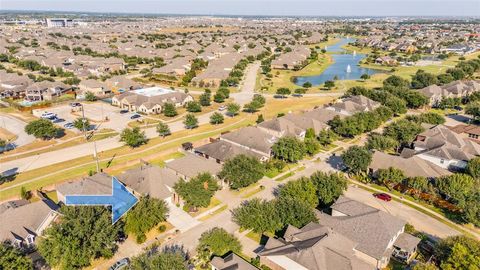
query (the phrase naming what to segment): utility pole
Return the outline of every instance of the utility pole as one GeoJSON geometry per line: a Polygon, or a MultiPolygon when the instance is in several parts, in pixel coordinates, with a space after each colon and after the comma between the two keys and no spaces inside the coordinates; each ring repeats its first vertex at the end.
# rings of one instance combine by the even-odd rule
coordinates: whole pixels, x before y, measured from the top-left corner
{"type": "Polygon", "coordinates": [[[96,162],[96,169],[98,174],[100,172],[100,168],[99,163],[97,150],[96,146],[96,142],[94,140],[94,155],[96,162]]]}
{"type": "Polygon", "coordinates": [[[82,103],[81,107],[82,111],[82,127],[85,139],[87,139],[85,124],[86,122],[84,111],[84,106],[82,103]]]}

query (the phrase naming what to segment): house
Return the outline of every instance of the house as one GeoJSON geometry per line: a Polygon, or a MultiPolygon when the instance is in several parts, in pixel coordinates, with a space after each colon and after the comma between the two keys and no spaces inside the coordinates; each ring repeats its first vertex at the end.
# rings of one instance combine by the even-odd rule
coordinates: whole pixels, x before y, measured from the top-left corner
{"type": "Polygon", "coordinates": [[[277,69],[296,70],[301,69],[307,62],[307,60],[311,53],[310,49],[306,46],[298,46],[293,49],[289,52],[280,55],[272,61],[271,66],[272,69],[277,69]]]}
{"type": "Polygon", "coordinates": [[[452,127],[447,127],[449,128],[456,133],[460,135],[464,138],[468,138],[478,143],[480,143],[479,136],[480,138],[480,126],[479,126],[472,124],[471,125],[459,124],[459,125],[452,127]]]}
{"type": "Polygon", "coordinates": [[[426,96],[429,100],[429,105],[433,107],[437,107],[440,103],[443,98],[463,98],[475,92],[480,91],[480,85],[477,81],[472,80],[468,81],[455,81],[448,84],[441,86],[433,85],[417,90],[421,93],[426,96]]]}
{"type": "Polygon", "coordinates": [[[159,68],[156,68],[152,69],[152,73],[155,74],[160,74],[174,76],[184,76],[191,68],[191,63],[190,65],[191,58],[182,57],[178,57],[173,59],[164,66],[159,68]]]}
{"type": "Polygon", "coordinates": [[[413,148],[415,151],[415,156],[419,157],[445,169],[450,169],[457,170],[466,168],[468,161],[473,158],[480,155],[480,145],[472,140],[464,138],[444,125],[437,125],[417,135],[417,136],[413,143],[413,148]]]}
{"type": "Polygon", "coordinates": [[[2,220],[2,226],[0,226],[0,242],[9,241],[15,246],[19,248],[28,250],[34,248],[36,238],[41,235],[44,230],[56,219],[59,214],[57,205],[48,199],[42,198],[41,200],[31,203],[25,200],[10,201],[0,204],[0,220],[2,220]]]}
{"type": "Polygon", "coordinates": [[[377,64],[391,66],[397,65],[399,63],[396,60],[388,56],[383,56],[375,59],[375,63],[377,64]]]}
{"type": "Polygon", "coordinates": [[[267,133],[256,127],[248,126],[232,132],[226,133],[220,136],[220,140],[222,140],[246,149],[257,153],[261,155],[271,157],[271,148],[278,138],[267,133]]]}
{"type": "Polygon", "coordinates": [[[139,89],[143,88],[144,87],[140,84],[132,80],[125,77],[125,76],[117,75],[119,76],[114,76],[108,79],[104,82],[106,86],[106,88],[112,91],[113,92],[117,92],[121,93],[127,91],[139,89]]]}
{"type": "Polygon", "coordinates": [[[0,97],[9,98],[7,97],[15,98],[19,98],[25,96],[25,91],[28,86],[34,82],[25,75],[20,76],[16,73],[8,73],[4,70],[0,70],[0,97]]]}
{"type": "Polygon", "coordinates": [[[98,173],[91,176],[85,177],[79,180],[74,180],[63,183],[56,186],[57,197],[59,201],[66,203],[66,196],[71,195],[93,195],[91,194],[100,195],[112,195],[112,177],[104,173],[98,173]]]}
{"type": "Polygon", "coordinates": [[[165,167],[173,171],[177,177],[181,177],[185,179],[189,179],[194,177],[201,173],[207,172],[216,177],[223,167],[213,159],[207,159],[192,153],[187,153],[184,157],[176,159],[166,162],[165,167]]]}
{"type": "Polygon", "coordinates": [[[437,85],[430,85],[430,86],[417,90],[429,99],[429,104],[431,107],[435,107],[439,106],[443,98],[448,98],[453,97],[453,96],[441,87],[437,85]]]}
{"type": "Polygon", "coordinates": [[[300,229],[290,225],[287,228],[283,238],[269,238],[263,250],[259,253],[261,263],[275,270],[288,270],[292,269],[303,270],[374,270],[375,266],[362,258],[356,249],[358,244],[331,228],[315,223],[309,223],[300,229]]]}
{"type": "Polygon", "coordinates": [[[29,85],[25,90],[25,100],[33,102],[36,101],[45,101],[52,100],[56,97],[60,96],[71,90],[71,87],[61,82],[41,81],[43,82],[39,82],[29,85]]]}
{"type": "MultiPolygon", "coordinates": [[[[405,236],[399,237],[404,234],[405,221],[397,218],[385,212],[362,203],[343,196],[340,196],[336,202],[331,207],[331,216],[322,212],[317,212],[319,224],[332,229],[351,241],[355,243],[355,255],[363,260],[377,269],[381,269],[387,266],[392,255],[394,249],[401,251],[403,256],[407,262],[412,259],[416,250],[410,245],[405,245],[405,236]]],[[[415,241],[407,240],[412,243],[415,241]]]]}
{"type": "Polygon", "coordinates": [[[177,107],[184,106],[188,101],[193,101],[193,97],[185,93],[160,87],[150,87],[141,89],[133,90],[117,95],[112,98],[112,105],[131,111],[139,112],[147,114],[158,114],[162,112],[164,104],[171,103],[177,107]]]}
{"type": "Polygon", "coordinates": [[[88,80],[83,80],[78,84],[80,94],[84,97],[85,93],[90,92],[94,94],[96,96],[104,96],[113,92],[110,89],[106,87],[105,83],[96,80],[90,79],[86,79],[88,80]]]}
{"type": "Polygon", "coordinates": [[[213,257],[210,263],[212,267],[211,269],[214,270],[258,270],[258,268],[254,266],[247,261],[241,257],[234,253],[230,253],[223,257],[221,257],[217,256],[213,257]]]}
{"type": "Polygon", "coordinates": [[[147,196],[158,199],[168,201],[175,201],[177,198],[173,188],[175,184],[180,178],[171,170],[148,164],[142,164],[140,167],[128,170],[127,170],[116,178],[128,188],[134,195],[147,196]]]}
{"type": "Polygon", "coordinates": [[[212,142],[196,148],[194,150],[195,153],[207,159],[214,159],[218,163],[222,164],[228,160],[233,158],[238,155],[244,155],[254,157],[262,161],[266,161],[271,157],[262,154],[237,145],[223,140],[216,140],[212,142]]]}
{"type": "Polygon", "coordinates": [[[357,96],[353,96],[345,98],[340,101],[333,104],[330,106],[324,108],[327,110],[333,110],[338,113],[348,116],[350,116],[356,113],[372,111],[381,106],[381,104],[366,97],[359,95],[357,96]]]}
{"type": "Polygon", "coordinates": [[[390,155],[379,151],[375,151],[372,156],[372,160],[368,168],[369,174],[376,178],[379,169],[389,169],[390,167],[398,169],[402,171],[406,177],[418,177],[435,178],[452,174],[447,170],[433,163],[416,156],[412,156],[405,158],[401,156],[390,155]]]}

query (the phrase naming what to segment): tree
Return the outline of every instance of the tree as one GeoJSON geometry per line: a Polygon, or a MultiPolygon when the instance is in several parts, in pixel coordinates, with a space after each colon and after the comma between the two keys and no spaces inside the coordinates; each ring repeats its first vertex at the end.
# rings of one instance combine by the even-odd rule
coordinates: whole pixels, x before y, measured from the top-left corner
{"type": "Polygon", "coordinates": [[[310,82],[306,82],[302,85],[304,88],[308,88],[312,87],[312,83],[310,82]]]}
{"type": "Polygon", "coordinates": [[[272,147],[273,157],[277,158],[288,162],[295,163],[300,160],[304,157],[306,153],[305,144],[295,137],[291,136],[286,136],[279,139],[272,147]]]}
{"type": "Polygon", "coordinates": [[[366,144],[366,148],[370,150],[376,149],[374,150],[384,151],[388,150],[392,151],[398,148],[398,141],[390,137],[375,133],[371,133],[373,134],[370,134],[366,144]]]}
{"type": "Polygon", "coordinates": [[[404,88],[408,89],[410,85],[410,82],[407,80],[402,78],[402,77],[395,75],[391,75],[383,81],[383,86],[386,87],[400,88],[404,88]]]}
{"type": "Polygon", "coordinates": [[[97,99],[94,93],[93,93],[89,91],[85,92],[85,100],[88,101],[92,102],[97,100],[97,99]]]}
{"type": "Polygon", "coordinates": [[[130,264],[129,269],[134,270],[187,270],[186,261],[186,255],[181,252],[177,251],[169,252],[165,251],[160,253],[147,252],[139,256],[133,258],[130,264]]]}
{"type": "Polygon", "coordinates": [[[234,116],[238,114],[240,110],[240,105],[236,103],[229,103],[227,106],[227,113],[228,115],[233,117],[234,116]]]}
{"type": "Polygon", "coordinates": [[[314,138],[305,138],[304,141],[305,150],[307,154],[311,156],[317,153],[320,149],[320,145],[318,141],[314,138]]]}
{"type": "Polygon", "coordinates": [[[480,179],[480,157],[476,157],[468,161],[467,167],[466,170],[469,175],[476,179],[480,179]]]}
{"type": "Polygon", "coordinates": [[[282,88],[278,88],[276,92],[277,95],[279,95],[283,96],[291,94],[291,93],[290,89],[284,87],[282,88]]]}
{"type": "Polygon", "coordinates": [[[415,89],[419,89],[424,88],[431,85],[436,84],[438,83],[437,78],[436,76],[430,73],[428,73],[423,70],[418,70],[414,76],[412,78],[411,87],[415,89]]]}
{"type": "Polygon", "coordinates": [[[438,268],[433,263],[429,263],[417,262],[412,268],[412,270],[437,270],[438,268]]]}
{"type": "Polygon", "coordinates": [[[229,98],[230,94],[230,90],[228,88],[222,87],[218,89],[217,92],[217,93],[222,94],[224,98],[229,98]]]}
{"type": "Polygon", "coordinates": [[[256,123],[259,124],[265,121],[264,120],[263,114],[259,114],[257,117],[256,123]]]}
{"type": "Polygon", "coordinates": [[[211,229],[202,233],[199,239],[199,243],[197,247],[197,253],[201,253],[207,250],[210,256],[223,256],[229,252],[233,252],[237,254],[241,254],[242,246],[240,242],[234,235],[230,234],[222,228],[215,227],[211,229]]]}
{"type": "Polygon", "coordinates": [[[195,116],[194,114],[190,113],[188,114],[187,114],[183,122],[186,128],[188,129],[192,129],[198,127],[198,120],[195,116]]]}
{"type": "Polygon", "coordinates": [[[334,202],[347,188],[348,181],[344,175],[339,173],[326,173],[318,171],[313,174],[310,177],[311,180],[316,187],[318,199],[321,205],[328,205],[334,202]]]}
{"type": "Polygon", "coordinates": [[[401,144],[405,144],[409,143],[414,140],[416,136],[424,130],[419,124],[403,119],[397,121],[392,123],[386,127],[383,132],[385,136],[388,136],[396,140],[401,144]]]}
{"type": "Polygon", "coordinates": [[[162,200],[147,196],[141,198],[139,202],[129,211],[126,217],[125,226],[125,232],[135,234],[137,243],[143,243],[146,239],[145,234],[161,222],[165,221],[167,217],[169,211],[166,203],[162,200]]]}
{"type": "Polygon", "coordinates": [[[171,132],[169,127],[168,124],[167,124],[163,122],[159,122],[156,128],[157,133],[164,138],[169,135],[171,135],[171,132]]]}
{"type": "Polygon", "coordinates": [[[364,80],[364,81],[368,79],[370,79],[371,76],[370,75],[365,73],[366,74],[362,74],[360,77],[360,79],[364,80]]]}
{"type": "Polygon", "coordinates": [[[248,112],[253,113],[259,110],[263,105],[257,101],[254,100],[244,105],[244,111],[248,112]]]}
{"type": "Polygon", "coordinates": [[[255,198],[248,201],[243,202],[242,205],[232,210],[232,220],[236,223],[242,228],[247,229],[252,229],[255,233],[274,232],[280,230],[283,226],[282,222],[276,210],[276,206],[274,201],[270,201],[262,200],[258,198],[255,198]]]}
{"type": "Polygon", "coordinates": [[[89,118],[78,118],[73,122],[73,126],[79,130],[82,131],[88,131],[90,128],[90,123],[88,119],[89,118]]]}
{"type": "Polygon", "coordinates": [[[177,115],[178,114],[176,108],[174,104],[170,103],[165,103],[163,106],[163,114],[168,117],[173,117],[177,115]]]}
{"type": "Polygon", "coordinates": [[[210,173],[201,173],[187,182],[181,178],[174,186],[174,190],[185,202],[187,207],[192,207],[195,209],[199,207],[208,207],[213,196],[216,190],[218,190],[218,186],[216,181],[210,173]]]}
{"type": "Polygon", "coordinates": [[[97,206],[82,207],[62,206],[61,210],[62,216],[59,222],[53,224],[44,231],[44,237],[39,240],[38,249],[49,265],[58,269],[77,269],[89,266],[91,261],[98,258],[111,258],[117,248],[117,242],[122,226],[120,221],[112,226],[111,211],[105,207],[97,206]]]}
{"type": "Polygon", "coordinates": [[[474,192],[479,190],[480,180],[474,179],[470,175],[466,174],[457,173],[451,175],[440,177],[436,179],[436,185],[439,191],[440,192],[448,196],[461,205],[464,204],[467,199],[472,196],[474,192]]]}
{"type": "Polygon", "coordinates": [[[445,119],[442,115],[432,112],[428,112],[426,113],[422,113],[418,115],[410,115],[406,116],[406,120],[413,121],[419,124],[424,123],[435,125],[437,125],[445,123],[445,119]]]}
{"type": "Polygon", "coordinates": [[[478,269],[478,267],[472,268],[472,266],[476,266],[480,265],[480,242],[472,238],[462,235],[458,236],[453,236],[440,240],[437,244],[434,249],[436,258],[440,260],[440,265],[441,269],[452,270],[457,269],[478,269]]]}
{"type": "Polygon", "coordinates": [[[31,192],[27,190],[23,185],[21,188],[20,194],[22,199],[27,200],[29,200],[31,197],[31,192]]]}
{"type": "Polygon", "coordinates": [[[214,96],[214,102],[219,103],[223,103],[225,101],[225,97],[223,93],[217,91],[217,92],[214,96]]]}
{"type": "Polygon", "coordinates": [[[148,140],[146,136],[144,131],[141,131],[139,127],[135,127],[131,129],[127,128],[123,129],[120,135],[120,141],[124,142],[127,145],[133,148],[147,143],[148,140]]]}
{"type": "Polygon", "coordinates": [[[200,112],[202,111],[200,103],[195,101],[189,101],[191,102],[187,102],[186,106],[186,110],[189,112],[193,113],[196,112],[200,112]]]}
{"type": "Polygon", "coordinates": [[[472,116],[475,120],[479,120],[480,118],[480,102],[476,101],[468,104],[465,109],[465,113],[472,116]]]}
{"type": "Polygon", "coordinates": [[[315,131],[313,128],[308,128],[307,130],[306,128],[305,135],[304,137],[310,139],[314,139],[316,138],[315,131]]]}
{"type": "Polygon", "coordinates": [[[0,148],[4,148],[7,144],[7,142],[5,140],[1,139],[0,140],[0,148]]]}
{"type": "Polygon", "coordinates": [[[317,137],[317,139],[321,145],[326,146],[330,144],[335,141],[338,137],[336,133],[333,130],[329,129],[324,129],[320,131],[317,137]]]}
{"type": "Polygon", "coordinates": [[[25,131],[27,134],[35,136],[36,138],[40,138],[45,140],[53,138],[59,133],[60,129],[56,128],[52,122],[46,119],[38,119],[40,120],[35,120],[29,123],[25,126],[25,131]]]}
{"type": "Polygon", "coordinates": [[[9,270],[28,270],[33,269],[33,264],[29,257],[25,256],[20,250],[14,247],[10,244],[6,242],[2,242],[4,243],[0,243],[0,269],[9,270]]]}
{"type": "Polygon", "coordinates": [[[275,209],[280,221],[284,227],[288,225],[292,225],[298,228],[300,228],[311,222],[316,222],[317,220],[314,210],[307,202],[303,201],[293,198],[289,197],[287,198],[283,197],[273,201],[275,205],[275,209]]]}
{"type": "Polygon", "coordinates": [[[428,179],[424,177],[419,176],[417,177],[411,177],[407,178],[405,182],[406,186],[415,190],[415,191],[426,192],[429,188],[429,183],[428,179]]]}
{"type": "Polygon", "coordinates": [[[200,105],[206,107],[206,106],[210,106],[211,104],[211,96],[210,92],[207,92],[206,90],[206,92],[200,95],[199,100],[200,105]]]}
{"type": "Polygon", "coordinates": [[[331,88],[335,87],[335,82],[331,80],[327,80],[326,82],[325,80],[324,86],[328,89],[330,90],[331,88]]]}
{"type": "Polygon", "coordinates": [[[405,178],[405,176],[402,170],[396,168],[390,167],[387,169],[379,169],[377,173],[378,175],[378,181],[384,184],[385,186],[390,187],[391,184],[395,185],[396,184],[401,183],[405,178]]]}
{"type": "Polygon", "coordinates": [[[318,203],[317,191],[316,186],[312,180],[308,178],[303,177],[301,178],[287,183],[279,188],[278,197],[281,198],[289,198],[298,200],[306,203],[312,207],[317,207],[318,203]]]}
{"type": "Polygon", "coordinates": [[[210,117],[210,123],[214,125],[220,124],[224,122],[224,117],[221,113],[217,112],[214,112],[210,117]]]}
{"type": "Polygon", "coordinates": [[[349,171],[353,173],[357,173],[366,171],[371,162],[372,158],[372,154],[366,149],[362,147],[356,146],[352,146],[348,149],[341,155],[343,162],[347,167],[349,171]]]}
{"type": "Polygon", "coordinates": [[[236,156],[232,159],[227,160],[223,165],[221,171],[219,175],[222,179],[226,179],[229,183],[231,188],[236,189],[248,186],[249,185],[255,183],[263,177],[265,172],[265,167],[257,158],[241,154],[236,156]]]}

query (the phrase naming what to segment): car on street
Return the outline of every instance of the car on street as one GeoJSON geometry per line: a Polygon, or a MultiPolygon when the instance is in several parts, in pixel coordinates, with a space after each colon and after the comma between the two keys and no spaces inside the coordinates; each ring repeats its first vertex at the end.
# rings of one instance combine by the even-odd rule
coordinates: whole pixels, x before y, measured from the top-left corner
{"type": "Polygon", "coordinates": [[[273,97],[273,98],[278,99],[285,99],[288,97],[285,95],[275,94],[273,97]]]}
{"type": "Polygon", "coordinates": [[[65,124],[64,123],[64,128],[69,129],[73,129],[74,127],[73,123],[69,122],[65,124]]]}
{"type": "Polygon", "coordinates": [[[392,197],[389,195],[385,193],[375,193],[372,195],[378,199],[388,202],[392,200],[392,197]]]}
{"type": "Polygon", "coordinates": [[[65,120],[61,118],[56,117],[51,119],[50,119],[52,123],[60,123],[65,121],[65,120]]]}
{"type": "Polygon", "coordinates": [[[303,97],[303,95],[298,93],[295,93],[291,95],[294,97],[303,97]]]}
{"type": "Polygon", "coordinates": [[[218,110],[221,111],[223,111],[227,108],[225,107],[227,106],[224,105],[220,106],[218,110]]]}
{"type": "Polygon", "coordinates": [[[129,260],[128,258],[124,258],[118,261],[109,268],[109,270],[117,270],[125,268],[129,265],[129,260]]]}
{"type": "Polygon", "coordinates": [[[141,115],[139,114],[135,114],[131,116],[130,115],[130,119],[136,119],[141,117],[141,115]]]}
{"type": "Polygon", "coordinates": [[[74,102],[70,103],[70,106],[73,107],[78,107],[82,106],[82,104],[78,102],[74,102]]]}
{"type": "Polygon", "coordinates": [[[121,109],[123,110],[119,110],[121,111],[118,113],[123,114],[130,112],[126,109],[121,109]]]}

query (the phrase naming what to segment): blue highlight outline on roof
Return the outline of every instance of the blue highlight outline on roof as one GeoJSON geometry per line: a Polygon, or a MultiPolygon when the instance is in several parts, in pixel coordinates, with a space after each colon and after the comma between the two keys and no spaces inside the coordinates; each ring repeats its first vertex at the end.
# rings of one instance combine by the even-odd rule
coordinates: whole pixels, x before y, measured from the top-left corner
{"type": "Polygon", "coordinates": [[[114,224],[125,214],[138,202],[138,198],[134,196],[131,192],[127,190],[125,186],[118,181],[119,180],[112,176],[112,195],[67,195],[65,199],[65,204],[71,206],[103,206],[110,205],[112,208],[112,225],[114,224]]]}

